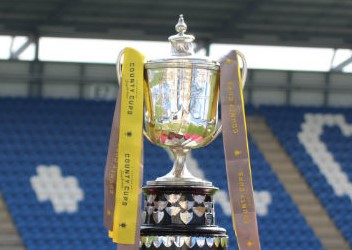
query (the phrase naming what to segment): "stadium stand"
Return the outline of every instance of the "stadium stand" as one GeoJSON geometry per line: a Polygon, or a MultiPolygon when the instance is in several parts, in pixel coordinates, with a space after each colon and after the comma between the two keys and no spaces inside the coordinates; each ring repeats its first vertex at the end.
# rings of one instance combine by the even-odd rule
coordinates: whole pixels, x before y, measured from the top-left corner
{"type": "MultiPolygon", "coordinates": [[[[263,194],[262,198],[256,197],[256,203],[261,241],[262,249],[322,249],[319,240],[315,237],[311,229],[307,224],[288,194],[283,187],[255,144],[250,139],[250,147],[253,182],[256,195],[263,194]],[[270,203],[267,208],[263,211],[259,201],[267,195],[270,195],[270,203]]],[[[225,170],[225,164],[223,158],[223,149],[221,138],[212,143],[205,149],[194,150],[192,154],[198,160],[199,164],[204,171],[206,177],[222,190],[226,190],[227,186],[225,170]]],[[[225,227],[231,237],[231,245],[230,249],[236,249],[235,239],[232,228],[230,214],[223,214],[222,203],[218,201],[217,206],[217,223],[225,227]]]]}
{"type": "MultiPolygon", "coordinates": [[[[16,98],[1,98],[0,103],[0,153],[0,189],[27,250],[115,249],[107,235],[102,223],[103,189],[103,178],[107,147],[114,106],[114,102],[98,101],[16,98]]],[[[253,142],[250,140],[251,157],[261,239],[263,250],[295,249],[316,250],[323,249],[307,223],[253,142]]],[[[221,137],[207,147],[193,151],[195,169],[199,163],[199,171],[221,189],[217,197],[217,223],[227,229],[231,239],[229,250],[237,249],[235,238],[232,228],[226,191],[227,187],[221,137]]],[[[164,150],[145,142],[145,180],[153,179],[167,172],[171,166],[171,161],[164,150]]],[[[255,112],[254,107],[249,106],[249,114],[255,112]]]]}
{"type": "Polygon", "coordinates": [[[350,108],[299,107],[277,106],[264,106],[259,109],[265,117],[282,144],[290,155],[302,174],[324,206],[335,223],[352,248],[352,232],[351,228],[352,222],[352,169],[350,168],[351,156],[350,152],[352,147],[350,136],[352,135],[352,113],[350,108]]]}

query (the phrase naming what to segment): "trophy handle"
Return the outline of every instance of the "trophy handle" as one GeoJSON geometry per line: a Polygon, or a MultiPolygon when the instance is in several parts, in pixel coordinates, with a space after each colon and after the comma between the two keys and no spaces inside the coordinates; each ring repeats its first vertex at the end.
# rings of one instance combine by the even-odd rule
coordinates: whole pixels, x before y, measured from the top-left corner
{"type": "Polygon", "coordinates": [[[143,135],[148,139],[149,143],[150,141],[153,145],[154,143],[147,133],[143,127],[143,135]]]}
{"type": "Polygon", "coordinates": [[[209,145],[211,143],[219,136],[222,131],[222,124],[220,120],[218,123],[218,126],[212,137],[212,139],[203,146],[205,146],[209,145]]]}
{"type": "Polygon", "coordinates": [[[244,88],[247,77],[248,70],[247,69],[247,63],[244,55],[240,51],[236,50],[236,55],[240,58],[241,58],[243,64],[242,69],[242,77],[241,75],[242,83],[242,89],[244,88]]]}
{"type": "Polygon", "coordinates": [[[121,67],[122,65],[121,60],[124,54],[125,50],[126,49],[122,49],[119,53],[117,58],[116,61],[116,68],[117,76],[118,86],[120,86],[122,81],[122,67],[121,67]]]}

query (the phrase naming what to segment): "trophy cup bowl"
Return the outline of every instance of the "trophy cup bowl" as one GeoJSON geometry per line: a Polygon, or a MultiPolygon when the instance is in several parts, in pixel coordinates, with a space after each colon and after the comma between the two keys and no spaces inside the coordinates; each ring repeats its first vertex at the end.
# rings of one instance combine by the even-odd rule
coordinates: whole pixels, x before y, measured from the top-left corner
{"type": "Polygon", "coordinates": [[[185,166],[186,155],[191,149],[201,147],[211,143],[221,131],[221,126],[218,120],[219,78],[219,65],[214,62],[210,62],[206,63],[197,59],[187,58],[187,60],[176,58],[165,62],[159,62],[146,63],[145,90],[145,99],[146,107],[144,119],[145,129],[145,136],[153,143],[164,148],[168,148],[173,152],[175,160],[173,167],[170,173],[157,179],[153,184],[184,185],[211,185],[211,183],[202,180],[191,175],[185,166]]]}
{"type": "Polygon", "coordinates": [[[210,143],[216,133],[218,122],[217,112],[219,85],[218,76],[218,70],[215,65],[213,69],[200,68],[198,65],[191,65],[187,67],[182,62],[176,61],[171,65],[162,65],[158,68],[150,67],[146,64],[147,69],[145,98],[146,102],[145,123],[146,132],[148,139],[157,145],[172,149],[183,150],[201,147],[210,143]]]}

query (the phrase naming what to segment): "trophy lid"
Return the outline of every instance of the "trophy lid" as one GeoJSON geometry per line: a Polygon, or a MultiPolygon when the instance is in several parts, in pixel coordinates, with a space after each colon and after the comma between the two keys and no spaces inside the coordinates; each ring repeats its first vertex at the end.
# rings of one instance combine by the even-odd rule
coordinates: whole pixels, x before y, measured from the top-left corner
{"type": "Polygon", "coordinates": [[[155,68],[167,68],[171,67],[186,68],[199,68],[217,70],[219,69],[219,63],[207,57],[199,57],[195,56],[193,45],[195,38],[193,35],[185,34],[187,30],[187,26],[185,22],[182,14],[180,14],[178,22],[175,26],[175,29],[178,33],[169,37],[168,39],[171,44],[171,56],[164,58],[158,59],[148,60],[145,65],[146,69],[155,68]]]}
{"type": "Polygon", "coordinates": [[[187,31],[187,26],[185,22],[184,21],[183,15],[182,13],[179,17],[178,23],[176,24],[175,28],[178,33],[178,34],[170,36],[168,39],[171,44],[171,55],[174,56],[190,56],[194,55],[193,44],[194,39],[195,41],[195,37],[192,35],[188,35],[184,33],[187,31]]]}

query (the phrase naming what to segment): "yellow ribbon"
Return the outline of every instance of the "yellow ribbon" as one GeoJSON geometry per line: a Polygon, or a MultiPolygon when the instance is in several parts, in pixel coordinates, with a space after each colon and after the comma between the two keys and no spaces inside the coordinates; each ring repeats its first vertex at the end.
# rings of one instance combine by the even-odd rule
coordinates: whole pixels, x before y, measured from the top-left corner
{"type": "Polygon", "coordinates": [[[116,185],[115,204],[113,226],[113,230],[109,231],[109,235],[115,243],[130,245],[136,244],[136,232],[138,223],[139,201],[139,195],[141,191],[141,175],[140,170],[142,146],[143,99],[143,88],[144,56],[133,48],[126,48],[125,51],[122,72],[122,81],[120,84],[121,91],[120,122],[118,145],[118,164],[116,185]]]}

